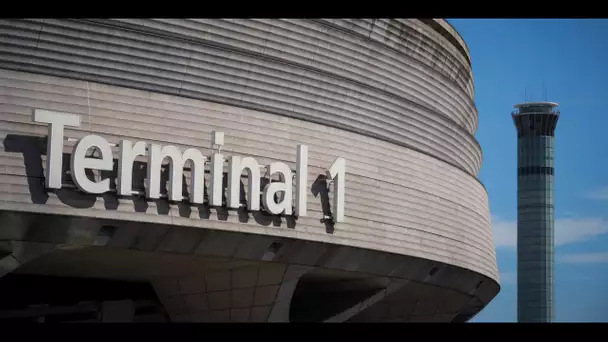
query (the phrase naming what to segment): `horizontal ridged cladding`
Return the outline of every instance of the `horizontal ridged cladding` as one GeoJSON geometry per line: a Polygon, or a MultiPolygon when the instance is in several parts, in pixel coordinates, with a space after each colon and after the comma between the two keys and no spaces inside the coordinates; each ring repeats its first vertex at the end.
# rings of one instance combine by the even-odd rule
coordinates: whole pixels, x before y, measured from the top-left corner
{"type": "Polygon", "coordinates": [[[113,84],[252,108],[343,128],[403,145],[443,160],[473,175],[477,174],[481,164],[481,150],[472,133],[476,116],[472,100],[462,89],[415,59],[409,59],[397,50],[357,40],[357,36],[328,28],[313,21],[293,20],[250,21],[246,20],[166,21],[140,19],[126,22],[104,21],[113,25],[125,25],[133,29],[97,25],[92,23],[61,20],[29,21],[0,21],[1,67],[113,84]]]}
{"type": "MultiPolygon", "coordinates": [[[[466,57],[442,35],[418,20],[402,19],[331,19],[318,21],[328,23],[357,34],[362,37],[374,40],[375,43],[399,52],[407,60],[415,60],[438,75],[437,79],[447,80],[458,87],[469,96],[463,99],[472,105],[473,91],[473,80],[467,51],[466,57]]],[[[453,29],[446,34],[452,33],[452,38],[460,38],[453,29]]],[[[434,20],[439,23],[443,20],[434,20]]],[[[476,120],[474,116],[470,119],[476,120]]]]}
{"type": "Polygon", "coordinates": [[[432,19],[435,23],[440,25],[447,33],[451,35],[452,39],[454,39],[459,46],[464,50],[465,58],[470,66],[470,53],[468,47],[466,43],[451,24],[445,20],[441,19],[432,19]]]}
{"type": "MultiPolygon", "coordinates": [[[[132,200],[120,199],[116,210],[106,210],[103,198],[98,198],[91,208],[71,208],[51,193],[46,204],[32,204],[22,153],[5,150],[1,143],[0,164],[2,202],[5,209],[115,218],[138,221],[163,222],[181,225],[283,236],[348,245],[422,257],[471,269],[496,279],[496,263],[491,234],[486,192],[476,179],[461,170],[427,155],[378,139],[297,119],[241,108],[175,96],[69,79],[4,70],[0,74],[0,138],[4,142],[8,135],[46,136],[46,126],[30,122],[32,109],[39,108],[81,114],[81,128],[66,130],[66,135],[76,138],[93,133],[115,143],[123,138],[174,145],[183,150],[188,147],[197,147],[208,157],[211,130],[225,131],[227,140],[222,153],[255,157],[261,165],[274,161],[283,161],[295,168],[295,146],[300,142],[309,146],[309,190],[316,178],[339,155],[347,159],[346,202],[346,221],[337,225],[333,234],[328,234],[324,224],[320,223],[322,212],[319,198],[308,193],[309,216],[299,218],[295,229],[259,225],[253,219],[240,224],[234,214],[226,221],[217,220],[215,214],[209,219],[197,219],[193,209],[192,218],[180,217],[178,208],[172,205],[168,215],[159,215],[154,201],[149,201],[147,213],[135,213],[132,200]]],[[[65,152],[69,152],[73,143],[65,143],[65,152]]]]}
{"type": "MultiPolygon", "coordinates": [[[[471,96],[454,96],[454,83],[446,87],[447,80],[460,79],[447,73],[436,75],[428,69],[434,67],[438,70],[445,65],[436,55],[444,53],[439,46],[428,47],[427,36],[415,35],[408,46],[401,43],[395,47],[388,48],[387,44],[377,44],[377,36],[381,34],[374,31],[366,41],[353,34],[328,29],[322,25],[315,25],[316,21],[276,20],[194,20],[190,21],[166,19],[157,20],[121,20],[121,22],[143,28],[153,28],[161,32],[168,32],[244,49],[297,64],[309,66],[328,74],[355,80],[378,89],[383,89],[395,95],[418,98],[414,102],[436,108],[437,112],[449,116],[456,121],[467,120],[466,126],[470,129],[475,124],[476,116],[471,96]],[[404,65],[404,57],[416,62],[404,65]],[[412,46],[420,47],[417,52],[412,46]],[[431,83],[427,78],[431,78],[435,82],[431,83]],[[446,99],[453,101],[445,104],[446,99]],[[415,87],[410,86],[416,82],[415,87]]],[[[393,26],[376,25],[376,30],[383,30],[382,36],[394,37],[390,33],[393,26]]],[[[406,21],[407,32],[419,33],[406,21]]],[[[388,38],[387,42],[391,42],[396,38],[388,38]]],[[[471,80],[469,67],[469,81],[471,80]]]]}

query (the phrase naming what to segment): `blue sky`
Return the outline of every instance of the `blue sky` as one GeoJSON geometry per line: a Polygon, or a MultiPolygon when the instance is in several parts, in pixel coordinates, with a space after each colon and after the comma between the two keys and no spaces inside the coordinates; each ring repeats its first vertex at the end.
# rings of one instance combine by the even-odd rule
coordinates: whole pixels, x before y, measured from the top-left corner
{"type": "Polygon", "coordinates": [[[556,219],[555,310],[556,321],[567,322],[583,321],[608,322],[608,85],[608,20],[587,20],[461,19],[448,21],[458,30],[470,49],[475,83],[475,100],[479,113],[479,126],[476,135],[484,151],[483,167],[479,177],[488,190],[502,291],[472,322],[516,322],[516,309],[516,132],[510,116],[512,105],[523,101],[527,88],[528,100],[545,100],[542,90],[543,82],[546,86],[547,100],[560,103],[561,116],[557,126],[555,146],[555,215],[556,219]]]}

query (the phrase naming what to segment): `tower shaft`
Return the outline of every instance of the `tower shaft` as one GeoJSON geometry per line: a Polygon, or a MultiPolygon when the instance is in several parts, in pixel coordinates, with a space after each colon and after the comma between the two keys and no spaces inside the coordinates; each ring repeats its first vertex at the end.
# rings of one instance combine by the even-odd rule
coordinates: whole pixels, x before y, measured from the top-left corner
{"type": "Polygon", "coordinates": [[[554,178],[554,134],[559,114],[554,103],[543,102],[517,105],[518,111],[513,113],[513,118],[518,134],[518,162],[517,175],[518,179],[517,206],[517,254],[518,292],[518,322],[552,322],[554,318],[554,178]]]}

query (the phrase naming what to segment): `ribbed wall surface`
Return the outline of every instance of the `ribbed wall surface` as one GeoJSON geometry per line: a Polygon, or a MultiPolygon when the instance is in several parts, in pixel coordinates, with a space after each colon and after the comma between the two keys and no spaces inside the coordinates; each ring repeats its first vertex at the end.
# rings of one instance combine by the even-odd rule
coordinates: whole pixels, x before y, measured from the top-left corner
{"type": "MultiPolygon", "coordinates": [[[[467,268],[498,279],[485,189],[475,177],[481,162],[481,151],[473,136],[477,115],[472,99],[472,80],[468,59],[440,33],[418,20],[153,20],[125,20],[83,21],[54,20],[0,20],[0,129],[3,148],[0,157],[1,209],[102,217],[184,225],[301,238],[417,256],[467,268]],[[107,210],[101,196],[88,208],[76,208],[50,192],[45,204],[32,204],[31,183],[39,181],[40,174],[26,176],[24,154],[8,149],[6,141],[19,136],[46,136],[46,127],[30,122],[33,107],[81,114],[83,123],[79,129],[68,129],[66,135],[77,138],[94,132],[115,143],[122,138],[175,145],[181,149],[194,146],[209,156],[210,132],[217,129],[226,132],[224,155],[254,156],[260,164],[281,160],[295,167],[295,147],[298,142],[309,146],[309,188],[338,155],[348,160],[346,188],[346,220],[330,235],[319,221],[322,215],[320,200],[309,192],[309,216],[299,218],[295,229],[260,225],[253,220],[243,223],[233,214],[224,222],[211,215],[209,219],[199,219],[194,209],[189,217],[183,217],[173,205],[167,215],[157,214],[155,202],[149,202],[147,212],[135,212],[132,200],[120,199],[115,210],[107,210]]],[[[71,152],[71,143],[65,143],[65,152],[71,152]]]]}
{"type": "Polygon", "coordinates": [[[415,20],[366,22],[291,20],[163,20],[139,19],[126,21],[98,20],[98,24],[87,21],[50,20],[18,21],[0,21],[0,66],[10,68],[102,82],[237,105],[290,116],[354,131],[412,148],[450,163],[473,175],[479,171],[482,151],[472,135],[476,126],[476,112],[472,100],[470,68],[463,56],[447,40],[424,24],[415,20]]]}

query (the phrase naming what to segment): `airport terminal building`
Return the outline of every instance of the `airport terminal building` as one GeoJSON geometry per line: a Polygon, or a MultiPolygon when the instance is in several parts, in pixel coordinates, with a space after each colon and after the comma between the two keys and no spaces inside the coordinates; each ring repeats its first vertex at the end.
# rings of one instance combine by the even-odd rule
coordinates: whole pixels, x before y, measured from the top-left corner
{"type": "Polygon", "coordinates": [[[486,189],[477,179],[483,153],[474,136],[478,124],[471,65],[466,43],[445,20],[389,19],[191,19],[1,19],[0,30],[0,321],[78,322],[466,322],[486,306],[500,290],[486,189]]]}

